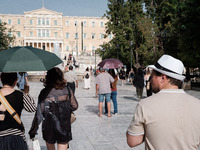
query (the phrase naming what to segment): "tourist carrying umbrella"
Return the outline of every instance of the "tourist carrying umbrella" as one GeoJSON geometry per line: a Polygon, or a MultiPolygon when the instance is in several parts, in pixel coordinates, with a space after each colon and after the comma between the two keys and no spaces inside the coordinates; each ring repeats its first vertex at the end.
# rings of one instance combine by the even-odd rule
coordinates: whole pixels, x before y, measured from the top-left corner
{"type": "Polygon", "coordinates": [[[28,46],[23,47],[17,46],[19,47],[14,47],[0,52],[0,72],[4,72],[1,75],[1,79],[3,86],[2,88],[0,87],[1,100],[0,105],[0,113],[4,115],[0,117],[1,121],[0,122],[0,149],[4,149],[11,150],[15,149],[26,150],[28,149],[26,142],[24,133],[25,133],[23,124],[20,118],[23,107],[27,112],[32,112],[36,111],[36,106],[33,99],[29,94],[15,89],[17,81],[17,72],[36,71],[44,71],[48,70],[61,63],[62,63],[62,60],[54,54],[46,51],[28,46]],[[14,113],[11,115],[9,115],[11,109],[14,113]],[[8,103],[9,105],[4,105],[8,103]],[[19,117],[14,117],[17,115],[19,117]],[[10,106],[12,107],[6,107],[10,106]]]}
{"type": "Polygon", "coordinates": [[[119,60],[114,58],[107,58],[109,59],[105,59],[101,61],[98,65],[100,67],[104,69],[114,69],[118,68],[123,67],[123,63],[119,60]]]}
{"type": "MultiPolygon", "coordinates": [[[[117,74],[116,74],[114,69],[116,69],[124,66],[122,62],[120,60],[113,58],[107,58],[109,59],[105,59],[101,61],[98,65],[99,66],[105,69],[109,69],[109,74],[113,77],[114,81],[109,85],[111,85],[110,89],[111,87],[111,98],[113,102],[114,108],[114,114],[117,114],[118,113],[117,104],[117,86],[118,78],[117,74]]],[[[105,101],[105,113],[108,113],[107,104],[105,101]]]]}

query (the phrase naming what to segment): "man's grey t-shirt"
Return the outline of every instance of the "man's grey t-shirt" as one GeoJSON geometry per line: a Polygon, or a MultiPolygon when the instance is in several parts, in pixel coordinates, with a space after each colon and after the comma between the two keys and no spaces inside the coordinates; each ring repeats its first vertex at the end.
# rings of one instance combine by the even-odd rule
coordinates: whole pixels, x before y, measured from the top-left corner
{"type": "Polygon", "coordinates": [[[70,70],[70,71],[65,73],[64,76],[67,81],[68,82],[72,83],[76,81],[77,80],[77,76],[75,72],[70,70]]]}
{"type": "Polygon", "coordinates": [[[114,81],[114,79],[109,73],[105,72],[101,73],[96,77],[96,84],[100,85],[99,86],[99,90],[98,93],[101,94],[111,93],[111,90],[110,83],[114,81]]]}

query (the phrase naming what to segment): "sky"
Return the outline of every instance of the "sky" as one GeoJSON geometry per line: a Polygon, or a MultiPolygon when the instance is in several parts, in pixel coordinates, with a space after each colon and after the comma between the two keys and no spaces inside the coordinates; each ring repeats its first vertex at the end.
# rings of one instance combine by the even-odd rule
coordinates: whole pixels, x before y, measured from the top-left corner
{"type": "Polygon", "coordinates": [[[43,6],[47,9],[61,13],[63,13],[63,16],[78,16],[97,17],[102,17],[108,8],[107,7],[107,0],[0,0],[0,14],[21,14],[23,15],[25,11],[29,11],[39,9],[41,9],[43,6]]]}

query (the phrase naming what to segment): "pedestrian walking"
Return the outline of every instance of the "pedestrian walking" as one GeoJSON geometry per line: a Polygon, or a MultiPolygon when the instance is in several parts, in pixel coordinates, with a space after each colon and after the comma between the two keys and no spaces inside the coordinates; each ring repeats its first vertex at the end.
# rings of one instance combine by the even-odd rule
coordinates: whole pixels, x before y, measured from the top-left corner
{"type": "Polygon", "coordinates": [[[75,72],[74,70],[73,72],[73,66],[69,66],[69,71],[65,73],[65,75],[64,76],[67,82],[67,84],[72,90],[75,95],[75,89],[78,88],[78,83],[77,76],[75,72]]]}
{"type": "MultiPolygon", "coordinates": [[[[113,82],[110,84],[111,88],[111,97],[113,104],[114,110],[114,114],[117,115],[118,114],[118,110],[117,97],[117,87],[118,77],[116,73],[115,75],[115,70],[113,69],[109,69],[108,73],[114,78],[114,82],[113,82]]],[[[107,104],[105,101],[105,113],[108,113],[107,104]]]]}
{"type": "Polygon", "coordinates": [[[111,109],[111,105],[110,101],[111,93],[110,82],[111,84],[114,80],[113,77],[102,68],[100,68],[101,73],[98,76],[97,74],[96,81],[96,98],[98,94],[99,96],[99,117],[102,117],[102,110],[104,98],[105,98],[106,104],[107,102],[108,112],[108,117],[111,117],[111,112],[110,114],[111,109]]]}
{"type": "Polygon", "coordinates": [[[133,81],[133,84],[136,88],[136,93],[139,100],[142,99],[143,95],[144,81],[144,74],[142,68],[141,67],[139,68],[138,69],[133,81]]]}
{"type": "Polygon", "coordinates": [[[29,87],[28,76],[27,72],[20,72],[18,73],[17,74],[17,79],[18,77],[17,84],[18,88],[23,91],[27,93],[28,91],[29,93],[29,87]]]}
{"type": "Polygon", "coordinates": [[[126,80],[126,73],[124,67],[122,67],[121,71],[120,69],[119,78],[120,78],[122,82],[122,86],[125,84],[126,80]]]}
{"type": "Polygon", "coordinates": [[[55,150],[55,143],[57,143],[57,150],[67,150],[68,144],[72,139],[71,126],[70,120],[72,111],[74,111],[78,108],[78,104],[73,92],[72,91],[69,87],[66,87],[66,81],[64,78],[63,72],[58,68],[56,67],[49,70],[48,70],[44,84],[45,88],[41,91],[38,98],[38,102],[37,111],[33,120],[31,130],[30,128],[29,134],[31,139],[34,138],[37,133],[38,127],[39,129],[39,125],[42,121],[42,129],[43,139],[45,140],[46,144],[48,150],[55,150]]]}
{"type": "Polygon", "coordinates": [[[152,90],[155,94],[139,102],[135,111],[133,119],[127,130],[127,142],[130,147],[133,147],[142,143],[145,142],[145,150],[170,150],[174,149],[179,150],[198,150],[200,141],[200,108],[200,101],[196,98],[185,93],[183,89],[181,89],[185,76],[183,75],[184,69],[183,63],[179,60],[171,56],[167,55],[163,55],[157,62],[156,64],[148,67],[153,68],[151,81],[152,85],[152,90]]]}
{"type": "Polygon", "coordinates": [[[146,85],[145,84],[147,97],[151,96],[152,94],[152,89],[150,81],[151,79],[151,73],[149,69],[150,68],[148,68],[145,75],[145,79],[146,85]]]}
{"type": "Polygon", "coordinates": [[[22,150],[28,150],[28,149],[25,136],[25,129],[22,123],[20,117],[21,119],[22,110],[24,109],[28,112],[35,112],[36,110],[36,106],[34,100],[29,94],[15,89],[15,88],[17,81],[17,73],[2,73],[1,75],[1,79],[3,86],[0,90],[0,100],[1,98],[0,107],[0,150],[13,150],[17,149],[22,150]],[[7,105],[8,108],[6,110],[6,106],[1,102],[4,102],[10,104],[10,106],[7,105]],[[16,113],[10,114],[10,110],[12,110],[16,113]],[[5,96],[5,100],[1,100],[4,98],[5,96]],[[15,118],[19,118],[17,119],[15,121],[15,118]]]}
{"type": "Polygon", "coordinates": [[[131,84],[133,84],[134,76],[134,72],[132,67],[131,70],[129,72],[128,79],[130,80],[131,84]]]}
{"type": "Polygon", "coordinates": [[[84,81],[84,88],[88,90],[89,89],[91,88],[90,84],[92,76],[90,72],[88,67],[87,67],[83,75],[84,81]]]}

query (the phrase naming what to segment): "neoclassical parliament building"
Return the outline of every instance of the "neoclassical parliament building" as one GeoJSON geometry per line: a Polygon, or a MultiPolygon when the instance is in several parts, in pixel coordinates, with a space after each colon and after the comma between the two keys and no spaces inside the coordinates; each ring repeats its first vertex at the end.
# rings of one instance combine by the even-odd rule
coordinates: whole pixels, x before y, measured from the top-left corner
{"type": "Polygon", "coordinates": [[[112,36],[111,34],[106,38],[104,38],[105,30],[105,24],[108,20],[106,18],[98,17],[89,17],[69,16],[65,16],[61,13],[50,10],[43,7],[43,8],[26,12],[22,15],[14,14],[0,14],[0,22],[6,22],[8,28],[13,27],[15,33],[8,33],[12,36],[16,36],[15,42],[13,46],[30,46],[46,50],[47,51],[54,52],[55,48],[59,49],[60,57],[62,58],[66,55],[72,54],[74,56],[78,56],[84,54],[89,55],[94,55],[95,50],[100,47],[100,45],[111,40],[112,36]]]}

